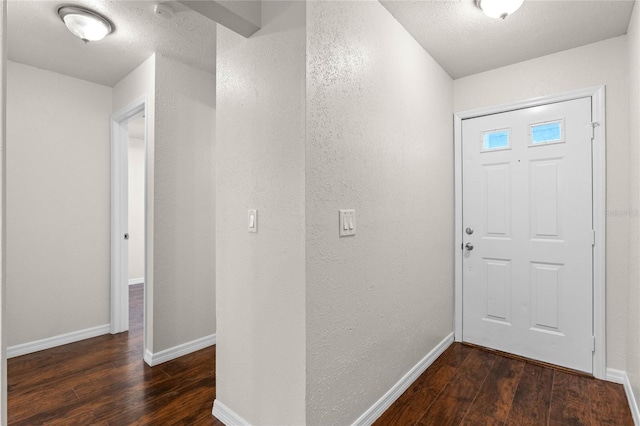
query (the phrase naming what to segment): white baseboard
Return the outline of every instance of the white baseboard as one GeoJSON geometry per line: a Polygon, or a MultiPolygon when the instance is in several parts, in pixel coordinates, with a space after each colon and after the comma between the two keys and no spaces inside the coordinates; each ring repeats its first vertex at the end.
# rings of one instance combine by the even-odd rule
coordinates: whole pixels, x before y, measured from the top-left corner
{"type": "Polygon", "coordinates": [[[608,368],[607,367],[606,374],[606,380],[614,383],[623,384],[624,386],[625,381],[628,380],[626,372],[624,371],[608,368]]]}
{"type": "Polygon", "coordinates": [[[185,355],[205,348],[214,345],[216,342],[216,334],[212,334],[165,350],[155,353],[153,353],[147,349],[144,355],[144,360],[148,365],[152,367],[185,355]]]}
{"type": "Polygon", "coordinates": [[[144,277],[139,277],[137,278],[133,278],[128,280],[128,285],[144,284],[144,277]]]}
{"type": "Polygon", "coordinates": [[[153,353],[147,349],[146,349],[143,356],[143,359],[147,365],[152,366],[153,366],[152,362],[153,358],[153,353]]]}
{"type": "Polygon", "coordinates": [[[36,352],[87,339],[110,333],[110,324],[103,325],[63,334],[27,343],[11,346],[7,348],[7,358],[11,358],[36,352]]]}
{"type": "Polygon", "coordinates": [[[227,426],[250,426],[250,423],[245,420],[225,405],[218,399],[214,401],[212,413],[216,418],[227,426]]]}
{"type": "Polygon", "coordinates": [[[434,348],[408,372],[384,395],[354,422],[352,426],[367,426],[371,425],[400,397],[427,368],[454,342],[454,333],[451,333],[434,348]]]}
{"type": "Polygon", "coordinates": [[[611,382],[618,383],[623,385],[628,402],[635,425],[638,426],[640,425],[640,412],[633,391],[629,378],[626,372],[624,371],[608,368],[607,369],[606,376],[606,380],[611,382]]]}

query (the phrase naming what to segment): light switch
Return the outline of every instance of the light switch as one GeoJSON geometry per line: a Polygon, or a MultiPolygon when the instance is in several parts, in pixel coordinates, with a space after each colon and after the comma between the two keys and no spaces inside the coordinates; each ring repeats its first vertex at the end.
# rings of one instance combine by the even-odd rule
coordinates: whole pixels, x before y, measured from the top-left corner
{"type": "Polygon", "coordinates": [[[351,209],[349,210],[339,210],[339,233],[340,237],[348,236],[352,236],[356,234],[356,227],[355,210],[351,209]]]}
{"type": "Polygon", "coordinates": [[[258,232],[257,231],[257,210],[248,210],[248,231],[254,233],[258,232]]]}

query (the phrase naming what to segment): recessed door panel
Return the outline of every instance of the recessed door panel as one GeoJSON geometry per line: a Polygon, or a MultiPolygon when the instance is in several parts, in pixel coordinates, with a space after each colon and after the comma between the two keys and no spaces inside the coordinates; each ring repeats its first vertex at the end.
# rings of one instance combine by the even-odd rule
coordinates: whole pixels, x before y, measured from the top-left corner
{"type": "Polygon", "coordinates": [[[486,195],[484,202],[485,206],[484,208],[486,221],[486,236],[491,237],[506,237],[509,235],[510,221],[510,209],[511,205],[510,196],[510,181],[509,164],[496,164],[492,165],[484,166],[483,170],[484,174],[483,184],[484,184],[483,190],[486,195]]]}
{"type": "Polygon", "coordinates": [[[532,161],[530,169],[530,180],[531,184],[530,193],[531,219],[531,230],[532,238],[557,239],[561,239],[560,235],[559,210],[560,203],[559,196],[559,173],[560,159],[554,159],[552,160],[532,161]]]}
{"type": "Polygon", "coordinates": [[[558,321],[558,310],[560,307],[558,302],[559,296],[559,287],[561,284],[561,273],[562,265],[540,263],[536,262],[531,262],[531,273],[530,277],[532,314],[532,327],[549,331],[560,332],[558,321]]]}
{"type": "Polygon", "coordinates": [[[510,263],[508,260],[494,259],[485,259],[485,268],[486,304],[487,306],[485,319],[496,321],[509,325],[510,298],[509,296],[511,285],[510,263]]]}

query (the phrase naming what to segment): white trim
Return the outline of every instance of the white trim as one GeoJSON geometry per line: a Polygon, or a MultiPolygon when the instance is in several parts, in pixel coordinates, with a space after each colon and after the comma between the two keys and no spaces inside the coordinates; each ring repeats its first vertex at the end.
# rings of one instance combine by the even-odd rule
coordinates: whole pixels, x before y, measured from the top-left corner
{"type": "Polygon", "coordinates": [[[606,248],[605,240],[606,234],[606,153],[605,98],[605,86],[598,86],[589,88],[567,92],[560,94],[535,98],[523,101],[518,101],[498,106],[458,112],[454,114],[455,193],[455,239],[454,250],[455,268],[454,272],[455,288],[455,341],[462,341],[462,252],[460,248],[463,240],[462,235],[462,142],[461,138],[462,120],[492,114],[587,97],[592,97],[592,122],[600,123],[594,130],[593,153],[593,224],[596,236],[593,255],[593,333],[596,338],[595,349],[593,356],[593,373],[596,378],[604,379],[606,375],[606,248]]]}
{"type": "Polygon", "coordinates": [[[212,412],[213,415],[226,426],[251,426],[249,422],[248,422],[238,415],[232,410],[222,403],[219,399],[215,399],[214,402],[212,412]]]}
{"type": "Polygon", "coordinates": [[[627,379],[628,381],[627,375],[625,371],[609,368],[607,368],[606,373],[606,380],[615,383],[620,384],[624,384],[627,379]]]}
{"type": "Polygon", "coordinates": [[[127,174],[128,152],[128,140],[127,121],[146,110],[146,97],[143,96],[112,115],[111,125],[112,129],[111,136],[111,334],[127,331],[129,327],[128,306],[128,291],[125,287],[126,282],[128,286],[128,254],[126,241],[123,236],[128,231],[127,227],[128,197],[128,178],[127,174]]]}
{"type": "Polygon", "coordinates": [[[462,288],[462,267],[463,253],[461,249],[463,240],[462,201],[462,165],[461,161],[462,155],[462,120],[463,116],[459,114],[454,114],[454,157],[455,161],[454,172],[454,272],[454,338],[456,342],[461,342],[463,334],[462,288]]]}
{"type": "Polygon", "coordinates": [[[153,359],[153,354],[150,350],[146,349],[144,351],[143,359],[147,365],[152,366],[154,365],[152,363],[153,359]]]}
{"type": "Polygon", "coordinates": [[[618,383],[623,385],[628,402],[629,406],[635,425],[640,425],[640,413],[633,391],[629,378],[626,372],[609,368],[606,371],[606,380],[611,382],[618,383]]]}
{"type": "Polygon", "coordinates": [[[98,326],[50,337],[31,342],[15,345],[7,348],[7,358],[11,358],[36,352],[43,350],[49,349],[67,344],[76,342],[110,333],[110,324],[106,324],[104,325],[98,326]]]}
{"type": "Polygon", "coordinates": [[[147,364],[152,367],[171,360],[205,348],[216,344],[216,334],[212,334],[177,346],[161,351],[157,353],[153,353],[147,349],[145,352],[144,359],[147,364]]]}
{"type": "Polygon", "coordinates": [[[593,373],[596,378],[603,379],[606,375],[606,231],[606,134],[605,111],[605,86],[600,86],[592,91],[592,121],[600,124],[594,128],[593,153],[593,223],[595,231],[595,242],[593,254],[593,325],[594,335],[596,339],[593,360],[593,373]]]}
{"type": "Polygon", "coordinates": [[[144,277],[139,277],[137,278],[133,278],[128,280],[128,284],[129,286],[139,284],[143,284],[144,282],[144,277]]]}
{"type": "Polygon", "coordinates": [[[352,424],[352,426],[367,426],[373,424],[419,377],[454,341],[454,332],[446,337],[421,360],[413,367],[390,389],[375,403],[352,424]]]}
{"type": "MultiPolygon", "coordinates": [[[[143,113],[149,114],[147,96],[143,95],[112,115],[111,154],[111,300],[110,307],[111,319],[110,330],[113,334],[129,330],[128,252],[126,243],[123,236],[127,231],[128,176],[126,172],[128,165],[128,140],[127,121],[143,113]]],[[[148,132],[149,120],[145,118],[145,140],[144,217],[145,241],[144,248],[145,268],[143,314],[143,357],[147,359],[147,348],[150,344],[148,331],[151,326],[148,311],[150,287],[149,272],[150,268],[148,207],[149,188],[148,178],[149,170],[149,137],[148,132]]]]}

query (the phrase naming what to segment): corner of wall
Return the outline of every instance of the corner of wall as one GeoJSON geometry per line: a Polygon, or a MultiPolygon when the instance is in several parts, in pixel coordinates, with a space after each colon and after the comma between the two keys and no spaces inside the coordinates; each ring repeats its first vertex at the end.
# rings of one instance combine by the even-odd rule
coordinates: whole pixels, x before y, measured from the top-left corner
{"type": "Polygon", "coordinates": [[[627,261],[629,270],[629,275],[627,301],[627,334],[625,386],[636,424],[640,424],[637,407],[640,402],[640,338],[640,209],[640,173],[638,166],[640,162],[640,2],[636,1],[633,10],[627,31],[628,73],[629,159],[629,216],[628,221],[629,249],[627,261]]]}
{"type": "Polygon", "coordinates": [[[6,226],[6,161],[5,157],[6,139],[6,71],[7,49],[7,0],[0,0],[0,424],[7,424],[7,371],[6,354],[7,350],[6,295],[6,236],[5,232],[6,226]]]}

